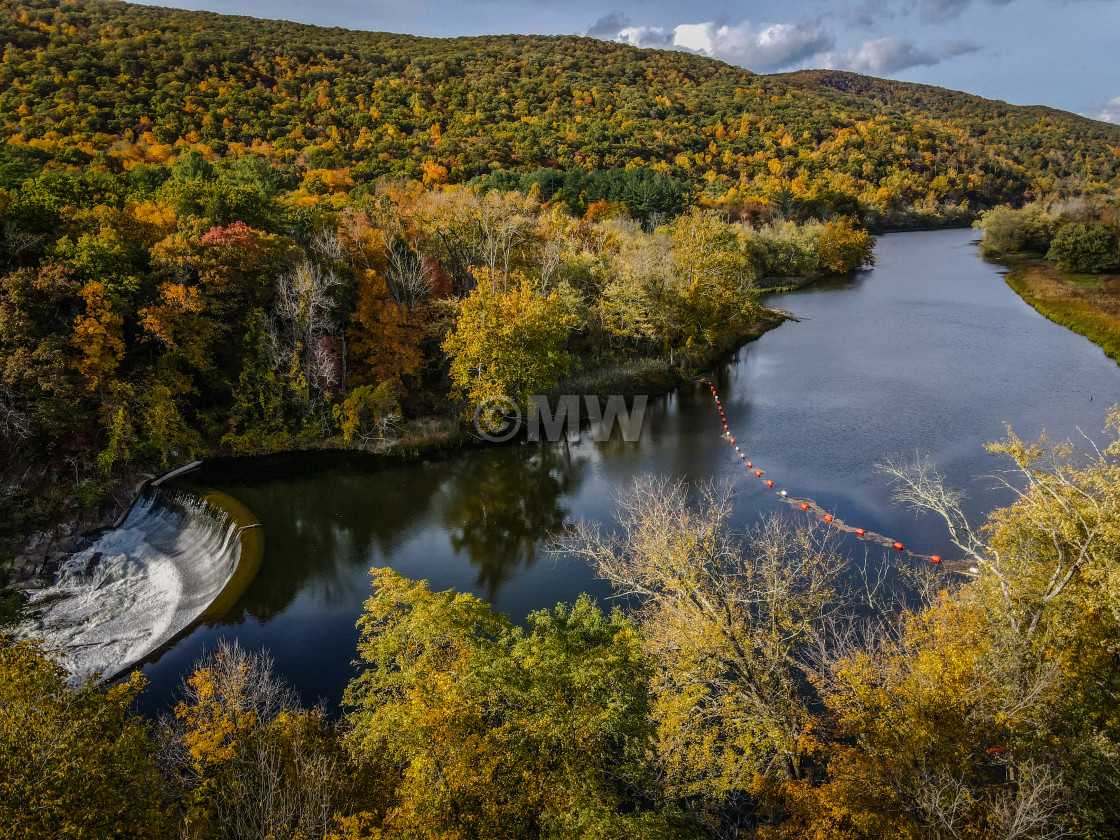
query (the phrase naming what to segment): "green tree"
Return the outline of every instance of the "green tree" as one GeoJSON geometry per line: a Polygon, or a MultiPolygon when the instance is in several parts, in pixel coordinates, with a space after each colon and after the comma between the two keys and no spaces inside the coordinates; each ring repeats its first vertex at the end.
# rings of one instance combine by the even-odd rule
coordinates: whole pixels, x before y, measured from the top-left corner
{"type": "Polygon", "coordinates": [[[374,570],[375,590],[360,621],[362,670],[346,691],[345,702],[351,706],[349,745],[363,759],[391,762],[402,775],[393,806],[386,814],[380,837],[558,838],[563,837],[676,837],[685,833],[675,812],[657,805],[657,791],[647,763],[651,734],[648,721],[647,666],[636,627],[618,613],[606,617],[584,596],[573,606],[531,614],[527,629],[518,628],[471,595],[430,592],[425,583],[414,583],[389,570],[374,570]]]}
{"type": "Polygon", "coordinates": [[[1046,259],[1055,260],[1063,270],[1082,273],[1100,273],[1116,267],[1120,260],[1120,255],[1117,251],[1117,239],[1115,233],[1103,224],[1095,221],[1087,223],[1073,222],[1060,227],[1052,241],[1046,255],[1046,259]]]}

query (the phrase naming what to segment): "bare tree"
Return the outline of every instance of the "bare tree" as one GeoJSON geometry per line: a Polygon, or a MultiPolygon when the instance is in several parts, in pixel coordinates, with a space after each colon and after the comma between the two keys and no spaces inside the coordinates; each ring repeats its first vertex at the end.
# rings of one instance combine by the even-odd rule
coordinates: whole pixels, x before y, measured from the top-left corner
{"type": "Polygon", "coordinates": [[[300,370],[316,399],[339,382],[340,376],[333,373],[337,365],[329,360],[327,347],[319,341],[320,337],[333,335],[336,329],[335,314],[338,304],[335,294],[342,281],[334,272],[311,260],[305,260],[278,279],[273,303],[266,322],[266,332],[272,364],[276,370],[286,373],[295,367],[300,370]]]}
{"type": "Polygon", "coordinates": [[[827,619],[837,599],[836,584],[841,563],[829,534],[773,518],[741,537],[730,530],[731,498],[729,488],[699,487],[697,504],[690,504],[688,488],[681,483],[645,477],[620,500],[618,531],[604,536],[595,525],[579,524],[569,531],[562,547],[584,559],[622,595],[638,599],[646,643],[657,671],[653,681],[663,760],[681,793],[694,794],[716,789],[743,790],[754,775],[775,772],[788,779],[803,778],[801,737],[811,725],[813,699],[805,677],[811,669],[814,629],[827,619]]]}
{"type": "Polygon", "coordinates": [[[518,251],[532,242],[535,231],[535,221],[525,200],[517,193],[503,194],[497,191],[491,191],[479,201],[475,221],[478,234],[481,263],[490,269],[492,275],[500,271],[502,277],[509,277],[513,259],[518,251]]]}
{"type": "Polygon", "coordinates": [[[419,304],[431,291],[433,284],[433,272],[431,264],[411,248],[400,238],[386,243],[386,278],[389,291],[395,303],[406,308],[413,312],[419,304]]]}
{"type": "MultiPolygon", "coordinates": [[[[1004,614],[1014,631],[1033,636],[1044,617],[1077,580],[1086,578],[1099,581],[1108,577],[1120,544],[1120,436],[1103,450],[1086,437],[1087,447],[1081,451],[1068,442],[1047,448],[1045,436],[1035,445],[1025,445],[1009,428],[1006,440],[986,448],[1010,457],[1016,466],[1011,479],[1001,478],[1002,484],[1016,496],[1014,504],[991,513],[982,531],[969,523],[961,508],[963,494],[948,488],[942,475],[923,457],[909,463],[892,459],[879,466],[895,483],[895,500],[916,510],[932,512],[947,522],[951,540],[975,565],[978,581],[983,587],[994,581],[1004,605],[1004,614]]],[[[1120,431],[1120,408],[1111,409],[1108,429],[1115,437],[1120,431]]]]}
{"type": "MultiPolygon", "coordinates": [[[[164,719],[163,763],[166,771],[179,780],[180,794],[203,785],[214,810],[216,835],[229,840],[268,840],[280,837],[325,838],[334,826],[334,815],[345,807],[345,791],[338,788],[338,760],[322,710],[303,710],[294,692],[276,675],[271,658],[265,653],[248,651],[223,639],[215,651],[195,663],[195,678],[185,684],[176,719],[164,719]],[[202,759],[192,751],[192,727],[206,726],[205,742],[212,752],[202,759]],[[213,737],[224,732],[227,742],[223,749],[213,737]],[[216,729],[210,722],[223,722],[216,729]]],[[[193,836],[186,825],[183,837],[193,836]]]]}
{"type": "Polygon", "coordinates": [[[0,438],[12,449],[32,434],[33,422],[30,415],[25,406],[21,406],[16,395],[10,386],[0,383],[0,438]]]}

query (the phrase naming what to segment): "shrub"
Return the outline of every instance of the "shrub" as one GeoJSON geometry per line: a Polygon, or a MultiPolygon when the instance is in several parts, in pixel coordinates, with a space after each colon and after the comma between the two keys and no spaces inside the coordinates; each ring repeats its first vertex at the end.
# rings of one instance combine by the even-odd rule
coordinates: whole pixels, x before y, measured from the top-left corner
{"type": "Polygon", "coordinates": [[[1046,255],[1047,259],[1056,261],[1063,270],[1082,273],[1099,273],[1117,266],[1118,262],[1116,235],[1107,227],[1099,222],[1071,223],[1060,228],[1054,238],[1046,255]]]}

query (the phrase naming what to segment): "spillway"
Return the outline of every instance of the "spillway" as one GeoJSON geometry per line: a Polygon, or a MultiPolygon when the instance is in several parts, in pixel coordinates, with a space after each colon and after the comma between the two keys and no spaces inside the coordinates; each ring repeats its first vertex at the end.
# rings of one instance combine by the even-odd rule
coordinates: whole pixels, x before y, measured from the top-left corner
{"type": "Polygon", "coordinates": [[[240,578],[241,588],[249,582],[238,571],[243,552],[242,530],[257,523],[243,506],[217,493],[204,498],[173,490],[150,488],[140,497],[120,527],[104,532],[89,548],[72,556],[61,566],[52,585],[29,592],[28,617],[16,630],[17,637],[41,637],[48,647],[64,655],[64,665],[77,676],[99,671],[106,676],[118,674],[156,650],[210,611],[218,601],[229,604],[231,583],[240,578]]]}

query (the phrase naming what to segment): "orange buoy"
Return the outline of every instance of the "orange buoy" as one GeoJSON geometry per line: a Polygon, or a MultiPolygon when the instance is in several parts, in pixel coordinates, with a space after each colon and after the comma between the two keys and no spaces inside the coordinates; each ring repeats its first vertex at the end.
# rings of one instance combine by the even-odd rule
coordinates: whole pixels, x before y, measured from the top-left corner
{"type": "Polygon", "coordinates": [[[937,564],[941,563],[942,558],[938,555],[932,555],[930,558],[932,563],[937,564]]]}
{"type": "Polygon", "coordinates": [[[893,544],[893,548],[897,551],[902,551],[904,547],[902,543],[900,542],[894,542],[893,544]]]}
{"type": "Polygon", "coordinates": [[[735,443],[735,438],[733,437],[730,438],[730,443],[733,444],[735,443]]]}
{"type": "Polygon", "coordinates": [[[761,477],[762,475],[762,471],[760,470],[756,470],[755,473],[756,477],[761,477]]]}
{"type": "Polygon", "coordinates": [[[806,511],[809,509],[809,505],[804,503],[802,503],[800,507],[802,511],[806,511]]]}
{"type": "Polygon", "coordinates": [[[773,482],[772,480],[768,480],[765,482],[768,487],[773,487],[773,482]]]}
{"type": "Polygon", "coordinates": [[[865,535],[865,530],[861,528],[857,528],[855,532],[857,535],[861,537],[865,535]]]}
{"type": "Polygon", "coordinates": [[[725,422],[725,424],[723,424],[723,428],[726,432],[728,430],[728,426],[725,422]]]}
{"type": "Polygon", "coordinates": [[[748,468],[753,467],[753,463],[749,461],[747,463],[748,468]]]}
{"type": "Polygon", "coordinates": [[[823,518],[826,523],[828,523],[832,522],[833,518],[834,517],[830,514],[825,514],[823,518]]]}

